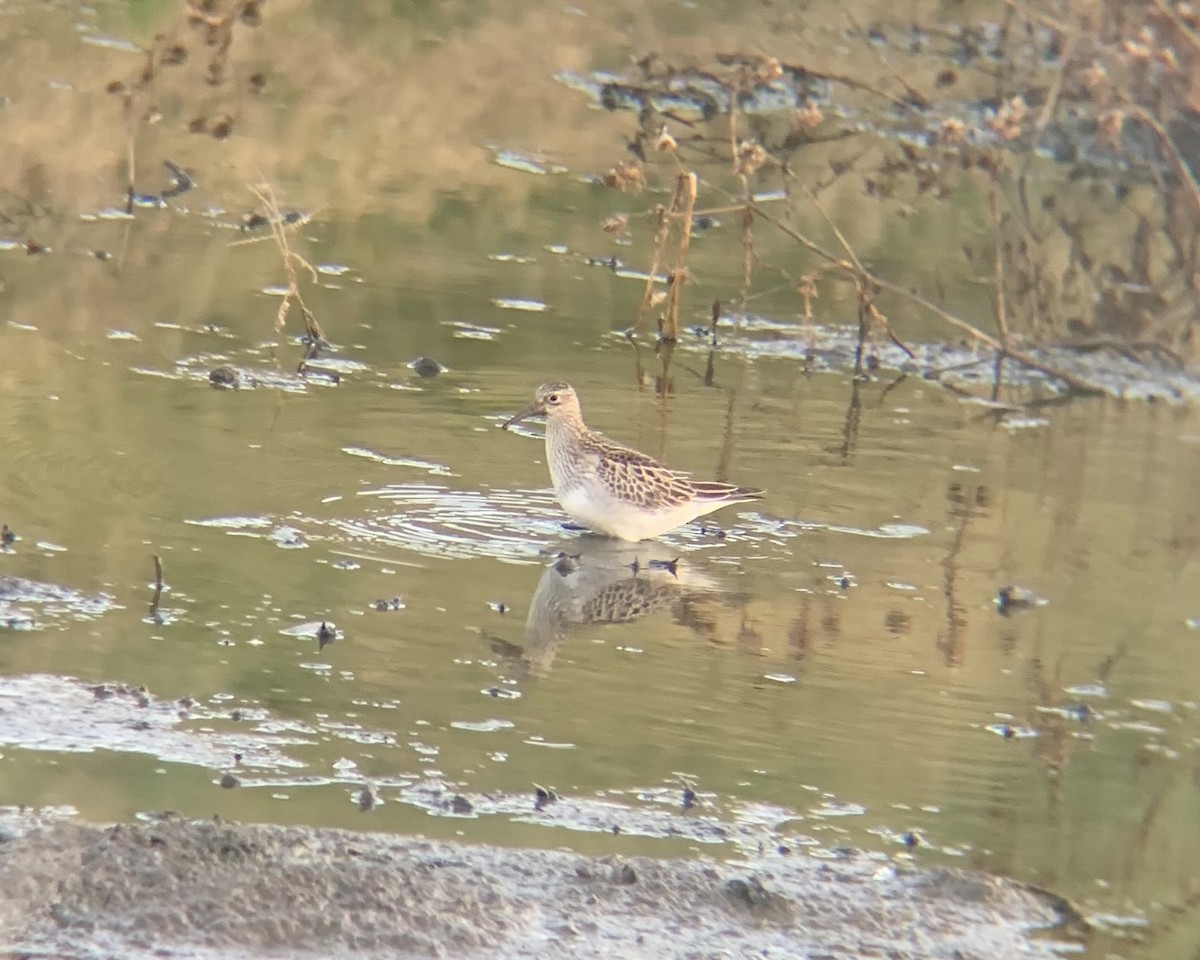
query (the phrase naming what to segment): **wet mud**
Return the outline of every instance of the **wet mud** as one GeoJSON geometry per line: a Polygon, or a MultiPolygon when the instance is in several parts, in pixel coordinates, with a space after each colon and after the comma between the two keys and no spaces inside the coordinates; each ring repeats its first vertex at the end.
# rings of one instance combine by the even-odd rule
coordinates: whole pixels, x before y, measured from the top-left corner
{"type": "Polygon", "coordinates": [[[886,956],[895,960],[992,960],[999,957],[1057,957],[1054,940],[1034,932],[1063,924],[1070,907],[1030,888],[965,871],[912,869],[849,854],[838,862],[783,855],[738,862],[582,856],[558,851],[513,850],[339,831],[162,818],[103,827],[12,813],[0,822],[0,884],[9,894],[0,903],[0,943],[15,956],[126,957],[363,956],[455,957],[472,960],[524,957],[707,957],[886,956]]]}

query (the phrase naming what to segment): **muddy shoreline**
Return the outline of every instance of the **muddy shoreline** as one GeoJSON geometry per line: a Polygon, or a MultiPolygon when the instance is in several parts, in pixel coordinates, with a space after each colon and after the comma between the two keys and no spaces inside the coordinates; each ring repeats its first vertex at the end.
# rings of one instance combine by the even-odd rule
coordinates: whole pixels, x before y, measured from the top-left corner
{"type": "Polygon", "coordinates": [[[850,854],[833,862],[794,855],[738,862],[585,856],[561,851],[505,849],[396,836],[174,818],[104,826],[25,815],[5,817],[0,832],[0,945],[9,957],[293,957],[330,955],[485,958],[536,957],[836,957],[951,958],[1054,957],[1053,938],[1033,932],[1062,923],[1062,902],[1012,882],[959,870],[910,868],[850,854]]]}

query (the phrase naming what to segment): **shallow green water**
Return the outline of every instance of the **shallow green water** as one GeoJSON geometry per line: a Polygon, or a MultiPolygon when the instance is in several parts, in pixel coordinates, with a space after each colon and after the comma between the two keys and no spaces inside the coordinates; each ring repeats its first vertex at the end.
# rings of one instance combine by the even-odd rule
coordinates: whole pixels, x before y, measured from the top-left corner
{"type": "MultiPolygon", "coordinates": [[[[681,816],[763,826],[759,835],[824,852],[843,843],[906,856],[905,833],[918,830],[917,861],[971,864],[1055,889],[1133,938],[1096,939],[1097,955],[1176,956],[1193,912],[1200,595],[1200,421],[1191,409],[1083,399],[1006,422],[920,378],[885,374],[855,387],[847,371],[805,374],[795,356],[755,356],[778,335],[724,327],[706,387],[707,340],[689,336],[674,357],[670,397],[656,395],[653,347],[626,341],[642,282],[586,260],[616,254],[645,270],[646,236],[624,248],[598,229],[614,195],[575,176],[606,165],[590,154],[604,123],[545,71],[528,115],[496,142],[486,95],[431,127],[409,118],[409,159],[380,156],[356,185],[337,169],[354,158],[322,127],[314,144],[291,129],[290,67],[310,45],[302,19],[252,42],[279,49],[278,72],[228,144],[188,137],[167,122],[141,142],[144,178],[157,179],[162,155],[195,171],[201,187],[163,209],[138,209],[132,219],[78,219],[120,202],[118,110],[94,90],[137,55],[83,43],[80,61],[36,60],[40,81],[18,90],[9,119],[98,117],[80,135],[101,161],[38,193],[31,172],[6,186],[34,192],[55,213],[9,232],[46,238],[51,254],[0,253],[0,518],[21,537],[0,559],[0,572],[111,598],[111,609],[15,602],[0,633],[0,671],[9,682],[36,673],[145,686],[156,701],[195,698],[179,725],[197,737],[167,756],[144,744],[89,752],[19,721],[23,703],[9,687],[0,783],[3,802],[69,806],[98,821],[155,809],[604,851],[735,855],[738,845],[606,832],[602,817],[537,826],[532,785],[649,810],[677,810],[685,780],[701,800],[681,816]],[[769,489],[763,504],[719,513],[716,528],[693,527],[621,553],[562,528],[537,439],[497,429],[548,378],[571,380],[593,426],[683,468],[769,489]],[[282,270],[271,242],[243,245],[235,224],[255,203],[243,185],[256,168],[276,177],[282,207],[313,212],[292,243],[323,271],[304,293],[337,350],[317,362],[341,379],[296,378],[298,326],[273,333],[282,270]],[[553,153],[568,172],[546,177],[495,164],[495,146],[532,153],[540,141],[559,142],[572,103],[580,153],[553,153]],[[413,791],[425,780],[476,800],[474,816],[451,816],[413,791]],[[1049,603],[1001,615],[996,590],[1016,582],[1049,603]],[[258,379],[253,389],[213,390],[206,374],[229,363],[258,379]],[[151,617],[154,554],[163,558],[167,589],[151,617]],[[567,576],[550,565],[564,550],[594,577],[567,576]],[[489,811],[487,799],[525,796],[529,812],[489,811]],[[423,379],[407,363],[432,356],[447,370],[423,379]],[[386,802],[364,813],[356,800],[364,781],[386,802]],[[221,734],[224,762],[194,747],[221,734]],[[322,620],[340,636],[322,648],[313,635],[322,620]],[[290,136],[310,165],[279,157],[290,136]],[[73,89],[46,88],[45,78],[68,76],[73,89]]],[[[427,50],[496,50],[518,30],[565,31],[563,45],[530,60],[603,61],[613,49],[586,52],[570,11],[525,23],[439,24],[427,50]]],[[[736,237],[698,242],[688,323],[737,286],[736,237]]],[[[69,19],[30,12],[25,43],[75,52],[69,19]]],[[[787,321],[799,309],[785,290],[765,291],[753,308],[787,321]]],[[[89,15],[114,31],[134,29],[104,6],[89,15]]],[[[848,321],[853,306],[833,298],[821,322],[848,321]]],[[[913,264],[919,273],[938,257],[937,240],[913,264]]],[[[597,44],[620,34],[606,19],[597,44]]]]}

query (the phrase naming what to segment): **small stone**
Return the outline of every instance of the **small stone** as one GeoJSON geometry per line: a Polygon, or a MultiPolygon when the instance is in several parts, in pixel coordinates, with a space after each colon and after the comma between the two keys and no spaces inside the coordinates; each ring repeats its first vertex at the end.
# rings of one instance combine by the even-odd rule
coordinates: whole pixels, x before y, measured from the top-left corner
{"type": "Polygon", "coordinates": [[[236,388],[239,383],[239,377],[237,371],[233,368],[227,365],[223,365],[215,368],[210,372],[208,378],[210,382],[214,387],[226,389],[236,388]]]}
{"type": "Polygon", "coordinates": [[[425,356],[420,356],[413,360],[408,365],[417,375],[423,378],[431,378],[436,376],[445,371],[446,368],[436,360],[425,356]]]}

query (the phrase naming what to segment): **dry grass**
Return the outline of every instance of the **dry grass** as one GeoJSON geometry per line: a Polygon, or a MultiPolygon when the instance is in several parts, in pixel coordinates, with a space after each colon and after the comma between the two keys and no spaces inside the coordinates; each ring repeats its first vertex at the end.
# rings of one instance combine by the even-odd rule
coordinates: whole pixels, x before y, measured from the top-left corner
{"type": "MultiPolygon", "coordinates": [[[[1074,0],[1053,17],[1017,0],[1003,0],[1008,15],[990,58],[963,52],[966,68],[951,67],[944,53],[926,56],[923,73],[889,70],[883,87],[844,74],[820,73],[765,52],[718,56],[712,62],[675,64],[649,55],[610,94],[639,108],[629,149],[647,162],[638,171],[638,186],[656,181],[655,154],[667,153],[678,184],[691,172],[700,192],[716,199],[700,212],[737,214],[740,262],[729,298],[744,315],[764,268],[791,285],[810,336],[814,302],[823,285],[850,285],[857,308],[860,339],[856,367],[861,374],[878,337],[908,350],[880,305],[880,297],[927,314],[994,356],[993,400],[999,400],[1006,360],[1039,370],[1079,393],[1097,392],[1095,383],[1035,352],[1043,344],[1114,351],[1131,358],[1182,366],[1200,353],[1194,317],[1200,314],[1200,187],[1179,137],[1200,138],[1200,14],[1190,6],[1159,1],[1074,0]],[[833,182],[857,179],[863,194],[902,212],[946,202],[983,202],[989,254],[978,258],[974,242],[963,243],[966,269],[986,272],[992,303],[991,331],[916,287],[869,268],[819,197],[833,182]],[[760,223],[794,242],[806,261],[797,276],[785,261],[766,262],[757,249],[760,223]],[[839,103],[852,101],[856,117],[877,117],[878,129],[864,133],[829,121],[817,95],[803,99],[817,84],[839,103]],[[799,175],[806,149],[843,140],[846,149],[820,181],[799,175]],[[801,101],[786,125],[767,110],[748,115],[743,103],[790,91],[801,101]],[[949,116],[934,91],[969,85],[978,99],[956,97],[949,116]],[[690,94],[704,107],[700,119],[681,115],[676,105],[690,94]],[[907,113],[903,129],[925,132],[891,138],[886,129],[900,110],[907,113]],[[1047,142],[1057,144],[1058,162],[1042,157],[1047,142]],[[775,187],[772,199],[755,199],[765,187],[775,187]],[[812,222],[833,241],[818,240],[812,222]]],[[[680,222],[694,214],[695,199],[678,186],[669,209],[657,208],[655,242],[638,320],[655,304],[655,277],[674,229],[680,239],[659,326],[664,341],[676,337],[689,231],[680,222]]],[[[987,34],[966,22],[943,37],[968,50],[987,34]]],[[[851,24],[864,44],[877,51],[861,24],[851,24]]]]}

